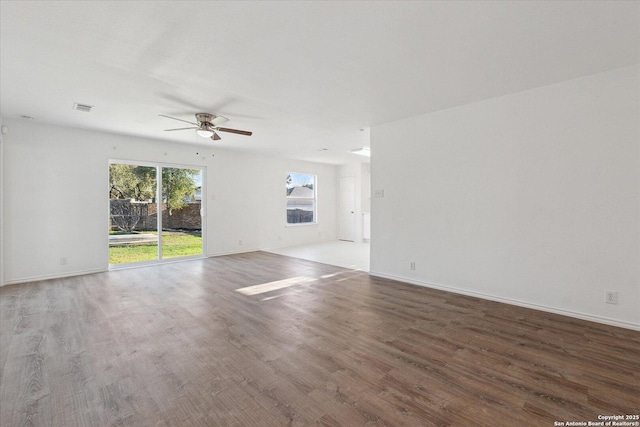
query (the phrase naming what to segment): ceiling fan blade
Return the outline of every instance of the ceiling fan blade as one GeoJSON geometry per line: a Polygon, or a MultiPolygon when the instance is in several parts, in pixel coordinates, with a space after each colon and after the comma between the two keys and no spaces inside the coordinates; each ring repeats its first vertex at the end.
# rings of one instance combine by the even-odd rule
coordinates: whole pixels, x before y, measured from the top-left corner
{"type": "Polygon", "coordinates": [[[187,130],[198,129],[198,127],[189,127],[185,128],[179,128],[169,129],[165,129],[165,131],[172,131],[183,130],[187,130]]]}
{"type": "Polygon", "coordinates": [[[175,120],[181,121],[187,123],[198,126],[198,123],[196,123],[192,122],[177,118],[161,114],[158,116],[169,118],[175,120]]]}
{"type": "Polygon", "coordinates": [[[218,134],[214,132],[212,137],[210,138],[215,141],[220,140],[221,140],[221,138],[218,134]]]}
{"type": "Polygon", "coordinates": [[[247,136],[251,136],[252,134],[252,132],[248,131],[233,129],[227,128],[223,128],[219,127],[215,129],[218,131],[233,133],[247,136]]]}
{"type": "Polygon", "coordinates": [[[225,117],[221,116],[217,116],[210,122],[215,126],[219,126],[229,121],[229,119],[225,117]]]}

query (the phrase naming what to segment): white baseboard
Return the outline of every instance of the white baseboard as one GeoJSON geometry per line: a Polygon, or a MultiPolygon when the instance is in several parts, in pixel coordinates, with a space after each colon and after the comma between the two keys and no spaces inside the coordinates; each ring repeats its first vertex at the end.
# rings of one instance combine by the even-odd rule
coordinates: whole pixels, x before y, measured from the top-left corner
{"type": "Polygon", "coordinates": [[[107,271],[107,269],[101,268],[100,269],[78,270],[80,271],[67,272],[60,274],[52,274],[36,276],[22,278],[5,281],[2,286],[24,283],[40,281],[54,279],[77,276],[98,273],[107,271]]]}
{"type": "Polygon", "coordinates": [[[423,287],[431,288],[493,301],[513,305],[537,310],[566,316],[608,325],[634,330],[640,331],[640,324],[594,315],[551,307],[503,297],[478,292],[470,291],[453,287],[421,281],[399,276],[390,275],[373,271],[368,272],[372,276],[393,280],[423,287]]]}

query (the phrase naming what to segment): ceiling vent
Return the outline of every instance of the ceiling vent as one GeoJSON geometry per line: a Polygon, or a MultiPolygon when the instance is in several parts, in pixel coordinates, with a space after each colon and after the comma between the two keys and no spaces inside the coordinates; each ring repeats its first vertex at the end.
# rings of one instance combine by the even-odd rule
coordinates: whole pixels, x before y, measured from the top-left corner
{"type": "Polygon", "coordinates": [[[90,112],[93,107],[92,105],[83,104],[79,103],[74,103],[74,107],[73,108],[78,111],[86,112],[90,112]]]}

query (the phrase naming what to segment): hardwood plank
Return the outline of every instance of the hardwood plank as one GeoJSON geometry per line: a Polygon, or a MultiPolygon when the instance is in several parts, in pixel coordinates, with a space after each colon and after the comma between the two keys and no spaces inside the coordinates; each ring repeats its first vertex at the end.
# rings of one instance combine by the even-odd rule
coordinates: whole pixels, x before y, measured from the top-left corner
{"type": "Polygon", "coordinates": [[[373,277],[361,272],[260,252],[250,253],[9,286],[0,289],[0,425],[108,426],[113,425],[150,426],[269,426],[292,425],[351,426],[367,424],[436,426],[483,425],[553,425],[554,421],[580,420],[597,422],[597,414],[640,412],[640,332],[632,331],[373,277]]]}

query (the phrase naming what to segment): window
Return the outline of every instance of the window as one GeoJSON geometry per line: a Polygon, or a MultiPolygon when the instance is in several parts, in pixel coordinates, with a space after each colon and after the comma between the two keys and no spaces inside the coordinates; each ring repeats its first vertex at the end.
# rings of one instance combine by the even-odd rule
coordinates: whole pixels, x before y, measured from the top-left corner
{"type": "Polygon", "coordinates": [[[289,172],[286,175],[287,224],[312,224],[316,223],[316,175],[289,172]]]}

